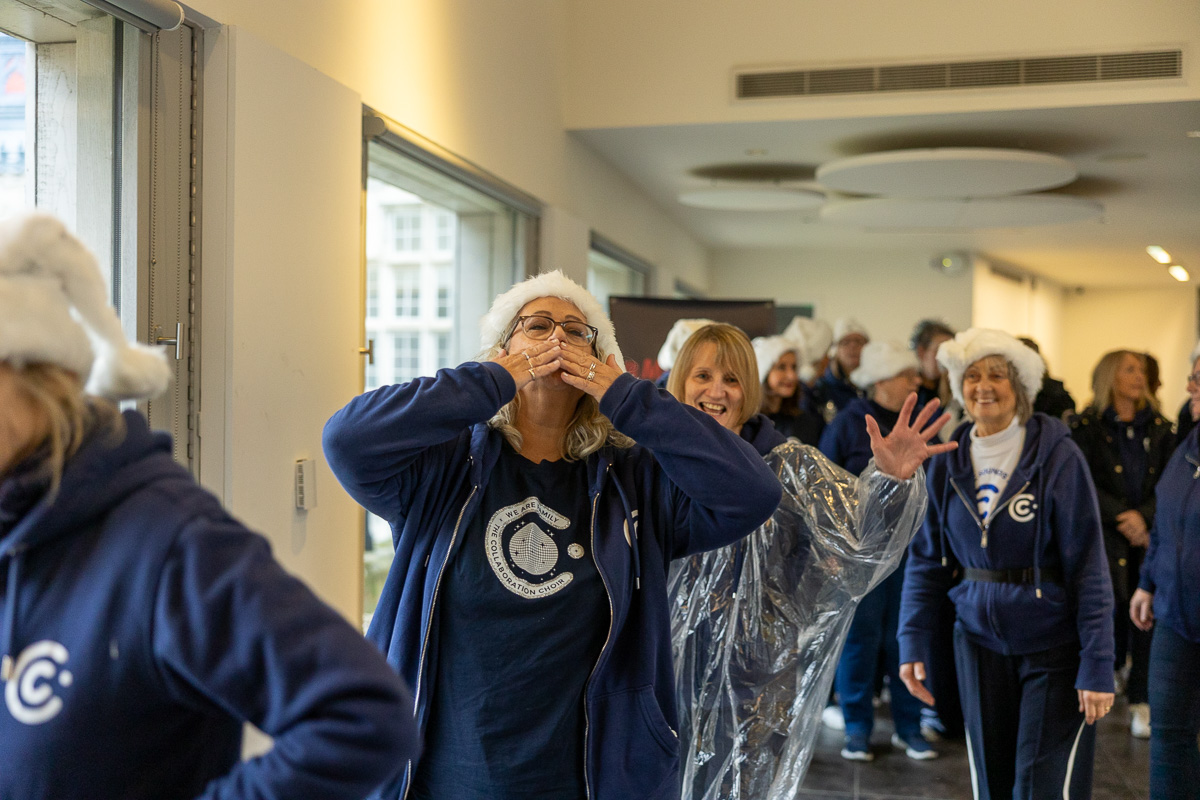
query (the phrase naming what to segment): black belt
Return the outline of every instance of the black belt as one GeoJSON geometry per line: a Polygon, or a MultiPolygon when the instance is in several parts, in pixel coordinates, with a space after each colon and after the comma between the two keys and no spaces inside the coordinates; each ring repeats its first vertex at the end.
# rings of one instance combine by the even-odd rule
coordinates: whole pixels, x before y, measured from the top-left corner
{"type": "MultiPolygon", "coordinates": [[[[1033,567],[996,570],[965,567],[963,576],[964,580],[1000,583],[1025,584],[1035,584],[1035,571],[1033,567]]],[[[1056,567],[1045,567],[1040,570],[1041,582],[1063,585],[1062,570],[1056,567]]]]}

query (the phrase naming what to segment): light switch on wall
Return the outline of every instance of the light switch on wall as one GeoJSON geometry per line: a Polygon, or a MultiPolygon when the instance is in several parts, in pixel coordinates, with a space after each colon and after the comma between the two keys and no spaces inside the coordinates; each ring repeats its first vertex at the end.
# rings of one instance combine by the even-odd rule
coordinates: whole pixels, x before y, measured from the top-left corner
{"type": "Polygon", "coordinates": [[[300,459],[295,462],[295,504],[297,509],[306,511],[315,508],[317,503],[315,462],[311,459],[300,459]]]}

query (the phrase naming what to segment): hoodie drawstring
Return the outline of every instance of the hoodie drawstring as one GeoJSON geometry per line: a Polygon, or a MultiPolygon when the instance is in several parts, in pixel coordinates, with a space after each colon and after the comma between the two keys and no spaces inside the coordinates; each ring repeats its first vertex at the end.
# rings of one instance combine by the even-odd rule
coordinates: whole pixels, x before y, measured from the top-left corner
{"type": "Polygon", "coordinates": [[[0,681],[6,682],[11,678],[14,667],[13,643],[15,638],[15,631],[22,548],[14,547],[9,553],[9,562],[3,627],[0,631],[0,651],[3,655],[0,661],[0,681]]]}
{"type": "Polygon", "coordinates": [[[629,533],[629,542],[631,548],[635,582],[635,589],[640,589],[640,555],[638,541],[636,510],[631,510],[630,504],[619,479],[613,481],[622,502],[626,528],[629,533]]]}

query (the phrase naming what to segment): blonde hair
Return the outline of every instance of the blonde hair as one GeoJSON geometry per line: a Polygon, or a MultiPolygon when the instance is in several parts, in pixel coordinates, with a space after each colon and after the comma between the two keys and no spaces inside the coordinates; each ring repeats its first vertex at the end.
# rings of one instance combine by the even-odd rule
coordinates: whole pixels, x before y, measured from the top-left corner
{"type": "MultiPolygon", "coordinates": [[[[607,445],[619,448],[629,448],[635,444],[634,440],[616,430],[609,419],[600,412],[598,400],[585,393],[578,403],[574,414],[568,424],[562,443],[563,458],[568,461],[582,460],[607,445]]],[[[515,424],[521,403],[519,392],[515,398],[501,408],[488,422],[489,427],[501,434],[516,451],[521,452],[523,438],[515,424]]],[[[494,359],[505,343],[498,342],[477,356],[478,361],[489,361],[494,359]]]]}
{"type": "Polygon", "coordinates": [[[763,387],[758,378],[759,373],[755,353],[748,337],[741,329],[727,323],[717,323],[702,327],[690,336],[678,354],[668,379],[667,390],[681,402],[685,402],[685,384],[694,362],[697,350],[705,344],[712,343],[716,349],[716,362],[723,370],[734,374],[743,390],[743,400],[736,424],[743,425],[758,412],[762,402],[763,387]]]}
{"type": "MultiPolygon", "coordinates": [[[[1124,357],[1128,354],[1136,358],[1145,372],[1146,362],[1143,354],[1128,350],[1116,350],[1105,354],[1093,370],[1091,382],[1093,397],[1089,405],[1098,413],[1113,405],[1116,376],[1124,357]]],[[[1156,413],[1159,409],[1157,399],[1148,391],[1148,381],[1135,404],[1137,411],[1147,406],[1151,407],[1156,413]]]]}
{"type": "Polygon", "coordinates": [[[124,422],[115,404],[102,398],[85,395],[79,377],[74,373],[54,364],[37,363],[13,369],[16,389],[31,402],[40,418],[46,423],[46,431],[43,437],[34,441],[18,458],[14,464],[28,457],[42,447],[47,445],[49,451],[45,467],[49,473],[51,481],[47,497],[52,498],[56,495],[67,463],[79,450],[89,433],[97,429],[107,429],[112,436],[119,438],[124,432],[124,422]]]}

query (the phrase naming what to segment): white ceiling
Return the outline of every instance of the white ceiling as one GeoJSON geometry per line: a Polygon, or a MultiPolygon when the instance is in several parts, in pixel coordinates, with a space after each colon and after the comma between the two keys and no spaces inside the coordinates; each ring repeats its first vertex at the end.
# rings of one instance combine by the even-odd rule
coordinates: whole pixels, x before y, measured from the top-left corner
{"type": "Polygon", "coordinates": [[[1148,244],[1162,245],[1200,281],[1200,138],[1187,137],[1187,131],[1200,131],[1200,102],[1165,103],[824,120],[745,122],[578,130],[573,133],[628,176],[696,238],[713,249],[761,248],[926,251],[932,256],[945,251],[969,250],[998,263],[1071,286],[1178,286],[1144,251],[1148,244]],[[1100,202],[1105,210],[1099,220],[1024,228],[959,231],[882,231],[820,221],[819,210],[757,212],[721,211],[683,206],[676,198],[683,191],[731,184],[694,173],[707,167],[718,175],[749,170],[771,173],[786,165],[790,179],[783,185],[817,188],[813,170],[823,163],[850,156],[890,150],[938,147],[998,147],[1041,151],[1069,159],[1079,171],[1079,179],[1055,191],[1100,202]]]}

